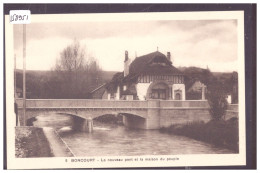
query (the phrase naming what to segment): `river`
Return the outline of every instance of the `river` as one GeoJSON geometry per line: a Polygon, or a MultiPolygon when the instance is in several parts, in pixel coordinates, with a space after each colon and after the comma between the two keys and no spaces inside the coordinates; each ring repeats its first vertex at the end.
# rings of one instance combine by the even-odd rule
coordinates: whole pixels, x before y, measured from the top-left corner
{"type": "Polygon", "coordinates": [[[61,137],[67,144],[76,156],[113,156],[158,155],[167,155],[190,154],[223,154],[234,153],[231,151],[226,149],[218,148],[206,143],[185,137],[162,133],[158,130],[145,130],[129,129],[123,126],[110,124],[105,124],[97,122],[94,122],[94,128],[92,133],[73,131],[71,128],[71,117],[66,115],[56,114],[50,115],[41,115],[36,117],[36,121],[33,122],[33,125],[39,127],[50,127],[55,128],[61,137]]]}

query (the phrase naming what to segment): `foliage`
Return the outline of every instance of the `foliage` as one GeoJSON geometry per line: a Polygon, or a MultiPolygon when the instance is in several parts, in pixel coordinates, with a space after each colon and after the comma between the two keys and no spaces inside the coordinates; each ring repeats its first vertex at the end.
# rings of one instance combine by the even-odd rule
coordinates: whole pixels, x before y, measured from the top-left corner
{"type": "Polygon", "coordinates": [[[231,83],[232,87],[232,94],[231,92],[232,96],[232,102],[233,104],[237,104],[238,102],[238,74],[237,72],[233,72],[231,77],[230,78],[231,83]]]}
{"type": "MultiPolygon", "coordinates": [[[[86,51],[80,44],[76,39],[72,44],[63,49],[60,54],[60,58],[56,62],[55,67],[53,67],[52,71],[31,71],[27,70],[26,75],[26,97],[30,99],[74,99],[89,98],[89,92],[96,88],[99,85],[104,83],[103,76],[104,73],[98,65],[97,61],[92,57],[86,53],[86,51]]],[[[22,71],[18,70],[16,72],[16,81],[17,87],[22,89],[23,85],[22,75],[22,71]]]]}
{"type": "Polygon", "coordinates": [[[215,81],[216,82],[212,82],[208,87],[208,91],[207,95],[208,101],[210,108],[210,113],[212,117],[213,120],[221,120],[223,117],[225,115],[228,104],[226,99],[226,95],[225,90],[221,82],[215,81]]]}
{"type": "Polygon", "coordinates": [[[75,40],[72,44],[63,49],[63,50],[60,54],[60,58],[57,60],[56,65],[53,71],[53,77],[50,82],[50,89],[54,89],[56,94],[55,97],[58,98],[87,98],[90,91],[91,90],[98,86],[98,82],[101,81],[102,76],[101,75],[101,70],[97,63],[95,59],[88,55],[85,50],[80,45],[79,41],[75,40]]]}
{"type": "MultiPolygon", "coordinates": [[[[190,68],[185,68],[183,71],[185,75],[185,87],[187,90],[191,87],[194,82],[198,80],[199,81],[206,85],[207,87],[206,97],[209,103],[210,107],[210,111],[213,120],[221,120],[225,114],[227,107],[226,95],[232,93],[233,91],[233,86],[237,86],[237,74],[236,72],[230,73],[214,73],[214,74],[208,69],[204,69],[193,67],[188,67],[190,68]]],[[[187,99],[198,99],[199,93],[185,91],[187,92],[187,99]]],[[[234,99],[237,94],[236,92],[234,95],[233,93],[233,97],[234,99]]]]}
{"type": "Polygon", "coordinates": [[[214,81],[215,79],[214,75],[211,73],[209,69],[203,69],[195,67],[191,67],[184,69],[183,72],[185,76],[185,88],[188,89],[191,87],[194,82],[199,81],[201,82],[207,86],[212,82],[210,81],[214,81]]]}
{"type": "Polygon", "coordinates": [[[238,130],[238,123],[237,119],[231,119],[227,121],[211,121],[207,123],[201,122],[195,122],[189,123],[180,127],[174,126],[175,125],[168,127],[170,128],[162,128],[161,131],[176,135],[180,135],[192,138],[198,140],[210,143],[218,147],[224,147],[232,150],[237,153],[239,149],[238,144],[239,139],[238,130]]]}

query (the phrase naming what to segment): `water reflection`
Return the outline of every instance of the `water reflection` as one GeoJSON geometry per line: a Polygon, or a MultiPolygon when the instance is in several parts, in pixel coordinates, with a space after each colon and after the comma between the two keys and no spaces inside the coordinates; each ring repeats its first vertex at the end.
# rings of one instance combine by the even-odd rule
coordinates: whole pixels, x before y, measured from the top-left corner
{"type": "Polygon", "coordinates": [[[56,128],[59,134],[72,150],[76,156],[123,156],[146,155],[166,155],[189,154],[209,154],[228,153],[232,153],[232,151],[224,149],[214,147],[206,143],[198,141],[185,137],[172,135],[161,133],[157,130],[144,130],[128,129],[123,126],[113,125],[94,122],[94,129],[93,133],[89,133],[74,131],[71,128],[71,117],[69,116],[58,114],[46,116],[38,116],[33,124],[36,126],[44,127],[45,126],[56,128]]]}

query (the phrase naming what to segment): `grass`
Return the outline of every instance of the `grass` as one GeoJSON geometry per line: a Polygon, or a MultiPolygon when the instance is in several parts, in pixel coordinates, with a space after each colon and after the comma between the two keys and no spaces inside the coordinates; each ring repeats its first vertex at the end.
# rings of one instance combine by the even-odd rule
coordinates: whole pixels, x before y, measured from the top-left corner
{"type": "Polygon", "coordinates": [[[16,127],[15,145],[16,153],[15,151],[15,156],[19,158],[38,157],[52,157],[53,155],[48,142],[41,128],[32,127],[26,126],[28,127],[16,127]]]}
{"type": "Polygon", "coordinates": [[[238,142],[238,123],[237,119],[231,119],[227,121],[222,120],[218,121],[211,121],[207,123],[201,122],[194,122],[186,124],[187,125],[179,126],[173,125],[167,128],[162,128],[161,131],[162,132],[170,133],[171,134],[184,136],[197,140],[209,143],[214,145],[218,147],[227,148],[234,151],[238,153],[239,149],[238,142]]]}

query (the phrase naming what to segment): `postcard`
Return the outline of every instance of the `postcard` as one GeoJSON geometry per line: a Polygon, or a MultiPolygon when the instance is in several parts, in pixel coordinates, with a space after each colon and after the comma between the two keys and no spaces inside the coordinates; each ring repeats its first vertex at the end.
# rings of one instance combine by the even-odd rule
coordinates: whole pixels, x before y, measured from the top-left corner
{"type": "Polygon", "coordinates": [[[5,16],[5,41],[6,107],[7,169],[43,169],[66,168],[120,168],[163,167],[220,166],[233,166],[246,165],[245,98],[244,11],[198,11],[193,12],[86,13],[64,14],[48,14],[14,13],[5,16]]]}

